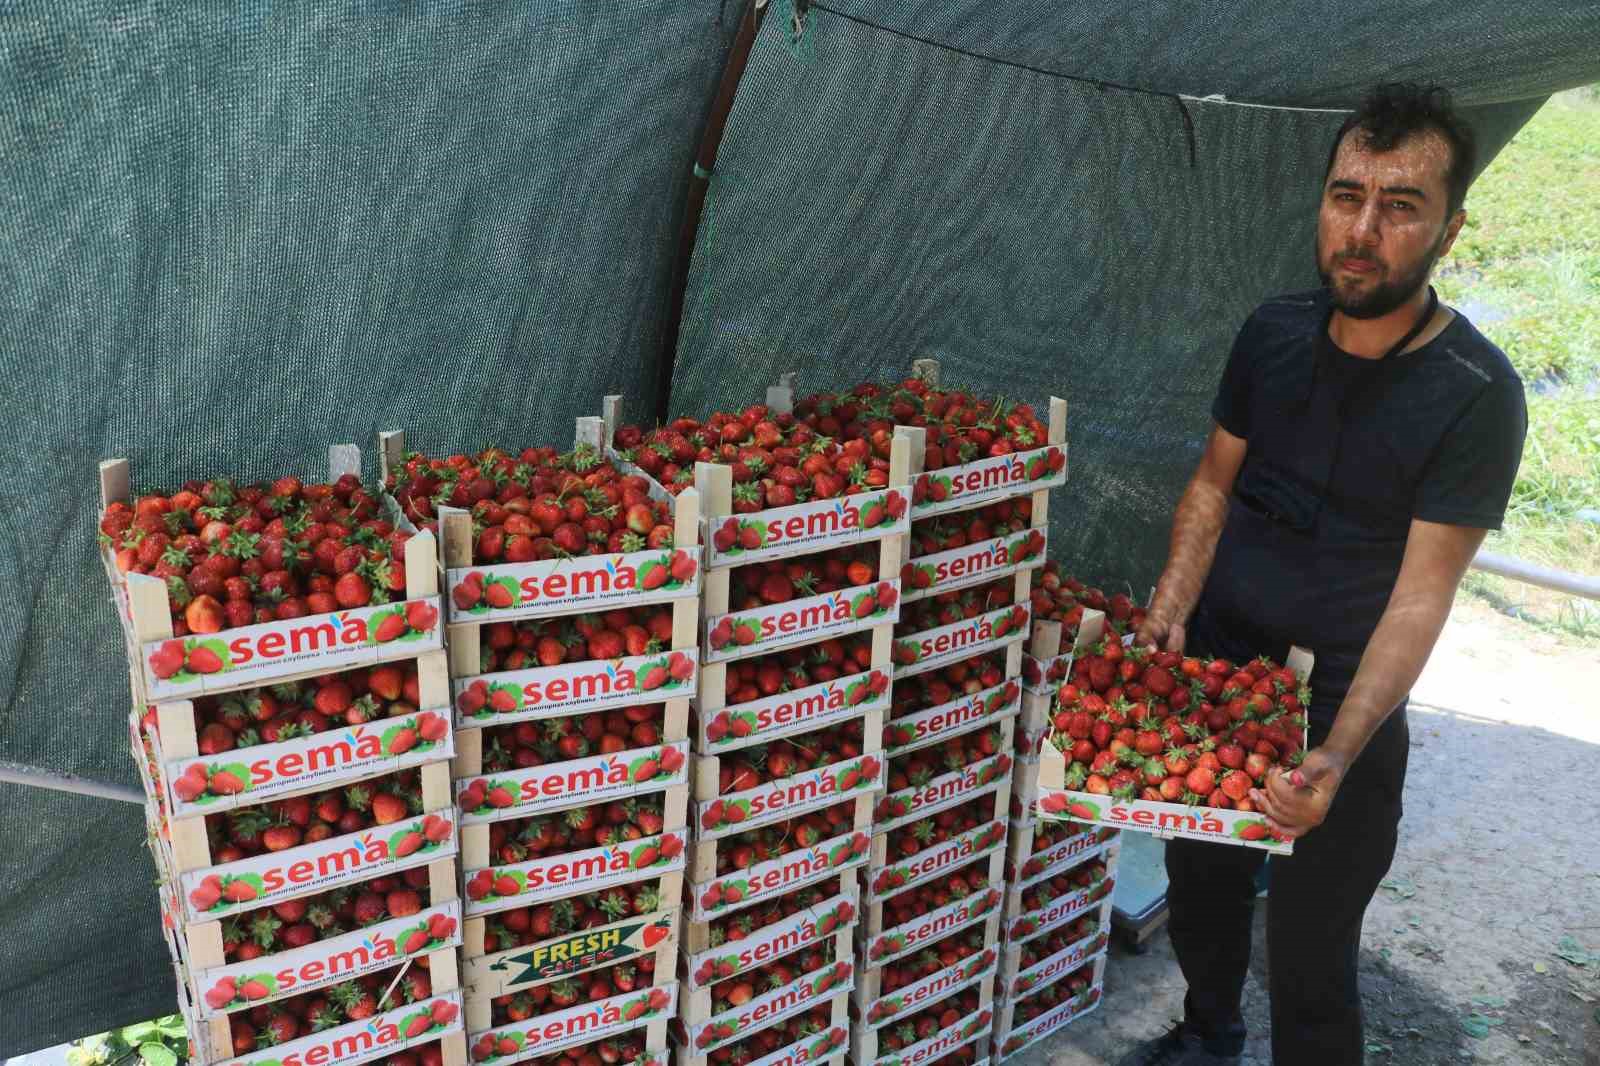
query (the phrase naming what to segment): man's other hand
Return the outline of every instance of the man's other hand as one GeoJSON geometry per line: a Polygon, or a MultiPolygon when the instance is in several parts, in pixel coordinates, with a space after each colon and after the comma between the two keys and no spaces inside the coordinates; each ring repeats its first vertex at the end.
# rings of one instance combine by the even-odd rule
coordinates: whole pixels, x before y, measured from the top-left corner
{"type": "Polygon", "coordinates": [[[1309,752],[1299,768],[1286,772],[1274,771],[1269,774],[1265,788],[1252,790],[1249,796],[1257,809],[1267,816],[1271,825],[1290,838],[1302,837],[1323,822],[1348,768],[1348,759],[1324,746],[1309,752]]]}
{"type": "Polygon", "coordinates": [[[1183,654],[1187,635],[1183,623],[1173,622],[1161,615],[1150,613],[1137,630],[1135,640],[1137,645],[1183,654]]]}

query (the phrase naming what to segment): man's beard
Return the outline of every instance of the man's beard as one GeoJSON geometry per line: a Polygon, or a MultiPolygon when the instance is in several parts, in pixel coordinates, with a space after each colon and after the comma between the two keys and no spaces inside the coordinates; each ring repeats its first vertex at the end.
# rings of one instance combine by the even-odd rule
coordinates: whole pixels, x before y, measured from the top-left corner
{"type": "MultiPolygon", "coordinates": [[[[1335,277],[1332,263],[1324,267],[1324,257],[1319,239],[1317,251],[1318,270],[1324,285],[1329,289],[1333,306],[1347,316],[1358,319],[1375,319],[1396,310],[1426,285],[1447,233],[1441,229],[1440,236],[1411,269],[1401,276],[1381,281],[1365,293],[1348,281],[1343,287],[1335,277]]],[[[1336,256],[1338,260],[1351,259],[1375,264],[1387,272],[1388,266],[1366,254],[1347,249],[1336,256]]]]}

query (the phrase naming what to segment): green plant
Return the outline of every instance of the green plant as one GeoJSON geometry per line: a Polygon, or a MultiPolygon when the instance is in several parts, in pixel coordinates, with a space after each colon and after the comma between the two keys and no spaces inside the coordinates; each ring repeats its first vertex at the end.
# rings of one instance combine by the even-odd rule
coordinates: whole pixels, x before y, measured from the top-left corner
{"type": "Polygon", "coordinates": [[[151,1021],[139,1023],[74,1041],[67,1055],[69,1066],[130,1066],[136,1058],[148,1066],[175,1066],[188,1060],[188,1040],[181,1017],[175,1014],[151,1021]]]}

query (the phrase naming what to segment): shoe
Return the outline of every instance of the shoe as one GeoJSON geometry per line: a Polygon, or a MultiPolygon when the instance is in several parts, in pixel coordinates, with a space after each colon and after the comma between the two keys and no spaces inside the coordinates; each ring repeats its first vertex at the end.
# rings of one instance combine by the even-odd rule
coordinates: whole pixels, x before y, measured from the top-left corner
{"type": "Polygon", "coordinates": [[[1203,1037],[1199,1031],[1185,1022],[1179,1021],[1165,1034],[1140,1046],[1117,1061],[1117,1066],[1236,1066],[1241,1060],[1241,1054],[1223,1055],[1207,1051],[1203,1037]]]}

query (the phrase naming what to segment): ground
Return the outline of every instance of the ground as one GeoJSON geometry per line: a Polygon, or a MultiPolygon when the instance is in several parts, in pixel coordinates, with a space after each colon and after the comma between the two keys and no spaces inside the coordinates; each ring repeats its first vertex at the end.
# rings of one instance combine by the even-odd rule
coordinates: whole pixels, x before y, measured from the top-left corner
{"type": "MultiPolygon", "coordinates": [[[[1600,673],[1594,648],[1528,626],[1468,598],[1459,603],[1410,703],[1412,748],[1398,856],[1367,916],[1360,958],[1369,1064],[1428,1066],[1468,1062],[1510,1066],[1600,1066],[1600,855],[1590,821],[1597,807],[1589,784],[1600,767],[1600,673]],[[1563,799],[1546,786],[1538,800],[1534,785],[1549,782],[1571,783],[1563,799]]],[[[1011,1061],[1027,1066],[1082,1066],[1113,1062],[1140,1039],[1155,1035],[1182,1012],[1183,982],[1163,930],[1142,956],[1113,948],[1102,1008],[1011,1061]]],[[[1245,1012],[1252,1031],[1244,1066],[1269,1066],[1262,909],[1258,909],[1254,962],[1245,993],[1245,1012]]]]}

